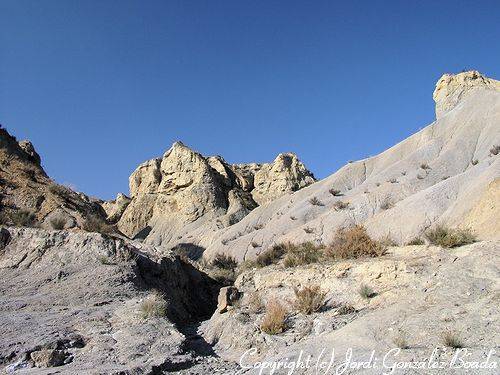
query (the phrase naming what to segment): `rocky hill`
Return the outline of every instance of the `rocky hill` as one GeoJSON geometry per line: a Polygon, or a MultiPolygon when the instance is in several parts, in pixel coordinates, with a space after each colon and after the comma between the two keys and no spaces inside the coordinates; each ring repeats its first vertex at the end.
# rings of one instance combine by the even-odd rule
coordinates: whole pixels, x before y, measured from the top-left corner
{"type": "Polygon", "coordinates": [[[30,141],[18,141],[4,129],[0,127],[0,219],[3,224],[30,225],[39,225],[46,228],[51,228],[57,221],[57,226],[66,228],[77,227],[82,227],[87,219],[104,220],[106,215],[98,203],[82,193],[77,193],[66,187],[57,184],[48,177],[41,165],[41,159],[30,141]]]}
{"type": "Polygon", "coordinates": [[[376,156],[350,163],[329,177],[290,195],[284,196],[266,205],[257,208],[239,222],[210,235],[204,234],[198,245],[206,249],[205,256],[209,257],[222,251],[240,260],[252,258],[273,244],[285,241],[300,243],[306,241],[327,244],[332,240],[337,228],[363,223],[375,238],[387,238],[398,244],[404,244],[416,237],[420,237],[429,228],[438,224],[470,228],[482,239],[500,239],[500,205],[500,83],[473,71],[452,75],[444,75],[437,83],[435,93],[437,120],[414,135],[376,156]]]}

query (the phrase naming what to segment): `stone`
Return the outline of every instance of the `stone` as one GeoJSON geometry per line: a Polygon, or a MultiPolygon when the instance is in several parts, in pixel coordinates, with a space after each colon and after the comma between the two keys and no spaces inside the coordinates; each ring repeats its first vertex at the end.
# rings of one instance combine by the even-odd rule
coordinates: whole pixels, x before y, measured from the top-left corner
{"type": "Polygon", "coordinates": [[[218,312],[222,314],[228,310],[229,306],[233,306],[234,302],[240,298],[240,294],[237,288],[233,286],[228,286],[220,289],[218,297],[218,304],[217,308],[218,312]]]}
{"type": "Polygon", "coordinates": [[[51,349],[42,349],[44,350],[35,351],[31,353],[31,358],[34,363],[35,367],[43,368],[50,367],[55,367],[63,365],[67,356],[67,355],[64,351],[51,349]]]}
{"type": "Polygon", "coordinates": [[[41,161],[41,159],[39,155],[36,151],[32,143],[28,140],[23,140],[19,142],[20,149],[21,148],[36,164],[40,165],[41,161]]]}

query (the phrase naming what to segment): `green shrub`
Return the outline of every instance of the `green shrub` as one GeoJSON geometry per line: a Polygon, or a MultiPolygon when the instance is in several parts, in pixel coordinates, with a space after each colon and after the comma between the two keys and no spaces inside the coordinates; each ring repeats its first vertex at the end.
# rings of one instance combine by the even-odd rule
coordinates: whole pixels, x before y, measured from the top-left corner
{"type": "Polygon", "coordinates": [[[10,220],[14,226],[26,227],[30,227],[34,225],[36,219],[35,215],[32,211],[23,209],[19,209],[21,210],[11,212],[9,216],[10,220]]]}
{"type": "Polygon", "coordinates": [[[293,245],[286,243],[283,243],[274,245],[270,248],[263,252],[258,255],[256,259],[256,265],[259,267],[263,267],[268,266],[272,264],[278,263],[283,257],[287,251],[288,248],[293,245]]]}
{"type": "Polygon", "coordinates": [[[84,221],[82,225],[82,229],[88,232],[91,232],[105,234],[111,234],[115,232],[115,231],[114,227],[108,224],[103,220],[96,217],[90,216],[92,217],[89,217],[84,221]]]}
{"type": "Polygon", "coordinates": [[[453,229],[440,225],[439,225],[432,229],[427,231],[426,236],[430,243],[434,245],[440,246],[446,248],[452,248],[457,247],[476,242],[476,238],[474,234],[469,230],[459,229],[453,229]]]}
{"type": "Polygon", "coordinates": [[[66,224],[66,219],[62,217],[55,217],[50,220],[51,227],[56,230],[61,230],[65,228],[66,224]]]}
{"type": "Polygon", "coordinates": [[[324,204],[316,197],[311,197],[313,198],[309,199],[309,203],[312,205],[319,206],[324,206],[324,204]]]}

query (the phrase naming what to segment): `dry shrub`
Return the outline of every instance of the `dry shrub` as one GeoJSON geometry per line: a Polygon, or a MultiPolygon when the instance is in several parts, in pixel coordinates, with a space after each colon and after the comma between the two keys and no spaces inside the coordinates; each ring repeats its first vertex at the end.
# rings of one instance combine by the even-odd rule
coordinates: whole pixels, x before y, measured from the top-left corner
{"type": "Polygon", "coordinates": [[[407,243],[407,245],[411,245],[415,246],[419,245],[423,245],[425,244],[424,240],[418,237],[415,237],[407,243]]]}
{"type": "Polygon", "coordinates": [[[362,284],[358,290],[358,294],[364,299],[369,299],[375,296],[376,296],[376,294],[374,290],[369,286],[365,284],[362,284]]]}
{"type": "Polygon", "coordinates": [[[426,163],[421,163],[420,168],[424,170],[426,170],[430,169],[430,166],[426,163]]]}
{"type": "Polygon", "coordinates": [[[431,244],[439,246],[446,248],[452,248],[457,247],[476,242],[476,238],[474,234],[469,230],[459,229],[453,229],[440,225],[439,225],[432,229],[427,231],[425,235],[431,244]]]}
{"type": "Polygon", "coordinates": [[[304,227],[303,229],[305,233],[309,234],[314,233],[314,229],[309,227],[304,227]]]}
{"type": "Polygon", "coordinates": [[[29,227],[34,226],[36,218],[34,213],[33,212],[29,210],[22,209],[20,210],[11,212],[9,216],[8,216],[10,220],[14,226],[29,227]]]}
{"type": "Polygon", "coordinates": [[[56,195],[64,197],[70,193],[70,191],[68,188],[58,184],[54,183],[51,183],[48,188],[50,192],[56,195]]]}
{"type": "Polygon", "coordinates": [[[346,315],[354,313],[357,311],[352,305],[348,304],[342,304],[338,307],[337,311],[339,315],[346,315]]]}
{"type": "Polygon", "coordinates": [[[115,232],[114,227],[108,224],[101,219],[91,216],[86,219],[82,226],[82,229],[88,232],[92,232],[104,234],[111,234],[115,232]]]}
{"type": "Polygon", "coordinates": [[[342,196],[342,194],[340,190],[332,188],[333,189],[329,189],[330,194],[332,194],[334,196],[342,196]]]}
{"type": "Polygon", "coordinates": [[[316,197],[312,197],[309,201],[310,204],[313,205],[320,206],[324,206],[324,204],[316,197]]]}
{"type": "Polygon", "coordinates": [[[264,310],[264,306],[265,307],[259,292],[255,291],[250,294],[248,301],[248,308],[250,312],[256,314],[260,313],[264,310]]]}
{"type": "Polygon", "coordinates": [[[295,288],[294,291],[296,299],[295,304],[295,308],[300,312],[307,315],[311,314],[320,310],[324,306],[326,294],[325,292],[322,292],[320,287],[316,285],[311,286],[306,286],[299,290],[300,289],[295,288]]]}
{"type": "Polygon", "coordinates": [[[265,314],[261,323],[260,327],[263,332],[273,335],[278,334],[284,332],[287,328],[286,322],[288,313],[286,309],[280,301],[272,300],[266,304],[266,309],[265,314]]]}
{"type": "Polygon", "coordinates": [[[337,201],[333,204],[333,207],[336,212],[337,211],[343,210],[348,208],[349,206],[349,202],[337,201]]]}
{"type": "Polygon", "coordinates": [[[55,217],[50,220],[51,227],[56,230],[61,230],[65,228],[66,224],[66,219],[62,217],[55,217]]]}
{"type": "Polygon", "coordinates": [[[498,155],[500,152],[500,146],[496,145],[495,145],[489,150],[491,155],[498,155]]]}
{"type": "Polygon", "coordinates": [[[145,319],[153,317],[165,317],[167,314],[167,304],[162,295],[157,292],[153,292],[142,301],[140,305],[141,316],[145,319]]]}
{"type": "Polygon", "coordinates": [[[289,248],[293,246],[289,243],[282,243],[274,245],[270,248],[258,255],[255,262],[258,267],[263,267],[278,263],[283,257],[289,248]]]}
{"type": "Polygon", "coordinates": [[[254,226],[254,230],[260,230],[264,228],[265,227],[264,224],[260,223],[259,224],[255,224],[254,226]]]}
{"type": "Polygon", "coordinates": [[[394,204],[390,198],[386,198],[381,202],[380,209],[385,210],[386,210],[390,209],[394,207],[394,204]]]}
{"type": "Polygon", "coordinates": [[[473,159],[471,162],[472,165],[477,165],[479,161],[477,159],[473,159]]]}
{"type": "Polygon", "coordinates": [[[326,248],[325,253],[327,257],[339,259],[344,259],[364,257],[373,257],[382,256],[386,250],[385,246],[379,241],[373,240],[368,234],[365,228],[360,225],[356,225],[348,229],[343,228],[339,229],[333,242],[326,248]]]}
{"type": "Polygon", "coordinates": [[[462,348],[465,346],[464,345],[460,338],[456,333],[449,330],[442,333],[441,338],[443,345],[453,348],[462,348]]]}
{"type": "Polygon", "coordinates": [[[222,253],[217,253],[211,263],[211,266],[217,268],[225,270],[234,270],[237,268],[238,264],[235,259],[235,258],[228,255],[226,255],[222,253]]]}
{"type": "Polygon", "coordinates": [[[322,247],[314,245],[312,242],[306,242],[299,245],[289,245],[287,251],[284,261],[284,267],[294,267],[314,263],[318,261],[320,257],[322,247]]]}
{"type": "Polygon", "coordinates": [[[406,332],[400,329],[396,332],[396,334],[393,338],[393,343],[397,348],[404,349],[408,349],[409,347],[407,336],[408,336],[406,332]]]}

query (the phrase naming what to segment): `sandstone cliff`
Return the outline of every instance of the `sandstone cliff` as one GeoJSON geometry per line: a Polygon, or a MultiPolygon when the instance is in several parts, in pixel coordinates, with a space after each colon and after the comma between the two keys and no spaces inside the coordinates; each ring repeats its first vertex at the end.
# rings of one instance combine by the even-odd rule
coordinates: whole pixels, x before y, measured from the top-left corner
{"type": "Polygon", "coordinates": [[[180,142],[176,142],[161,158],[149,160],[139,166],[132,174],[129,180],[131,201],[127,202],[121,197],[120,210],[116,211],[116,202],[103,205],[112,219],[119,218],[118,226],[121,231],[129,236],[146,238],[147,242],[165,246],[172,246],[179,243],[193,242],[182,236],[192,236],[192,231],[213,231],[234,224],[239,221],[257,206],[298,190],[314,182],[314,177],[293,153],[280,154],[271,164],[248,164],[230,165],[221,157],[205,157],[187,147],[180,142]],[[123,209],[122,214],[117,213],[123,209]]]}

